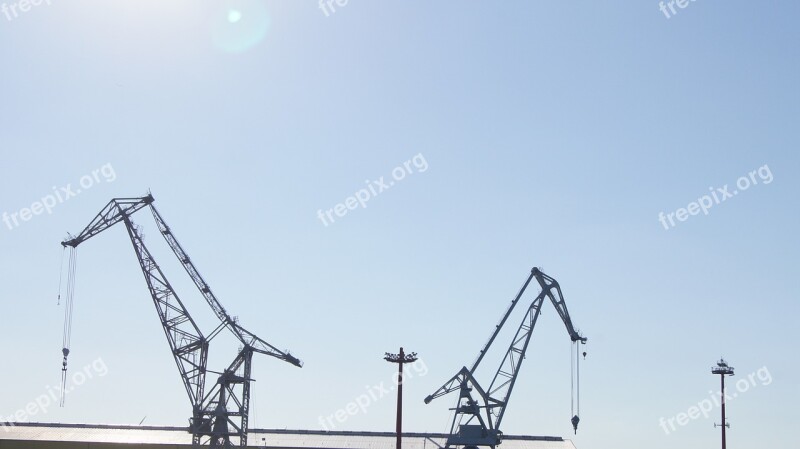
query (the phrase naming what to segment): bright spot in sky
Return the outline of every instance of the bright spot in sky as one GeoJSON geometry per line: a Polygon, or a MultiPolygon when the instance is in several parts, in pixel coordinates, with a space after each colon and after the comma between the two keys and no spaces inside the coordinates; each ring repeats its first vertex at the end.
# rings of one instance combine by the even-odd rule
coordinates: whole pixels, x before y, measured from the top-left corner
{"type": "Polygon", "coordinates": [[[234,53],[243,53],[255,47],[264,40],[270,27],[270,15],[263,0],[227,0],[218,4],[217,10],[212,21],[212,37],[214,45],[225,52],[234,53]]]}
{"type": "Polygon", "coordinates": [[[241,20],[242,16],[241,12],[237,10],[233,9],[235,10],[230,10],[228,13],[228,21],[231,23],[235,23],[241,20]]]}

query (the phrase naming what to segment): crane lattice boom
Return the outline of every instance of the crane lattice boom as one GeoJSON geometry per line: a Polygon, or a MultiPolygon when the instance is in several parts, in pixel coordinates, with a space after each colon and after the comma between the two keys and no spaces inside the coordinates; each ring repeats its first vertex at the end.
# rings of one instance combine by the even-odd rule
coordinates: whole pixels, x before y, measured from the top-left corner
{"type": "MultiPolygon", "coordinates": [[[[488,446],[493,448],[501,443],[502,437],[500,426],[506,411],[508,403],[544,301],[548,299],[553,304],[566,327],[572,342],[584,344],[588,341],[575,330],[561,292],[558,282],[537,268],[533,268],[529,276],[505,313],[476,359],[471,368],[464,367],[438,390],[425,398],[425,403],[429,403],[434,399],[456,391],[460,394],[446,446],[463,446],[469,448],[477,446],[488,446]],[[531,303],[499,367],[493,377],[488,389],[484,389],[475,378],[475,373],[529,285],[535,279],[542,290],[531,303]]],[[[577,414],[572,420],[577,429],[577,414]]]]}
{"type": "MultiPolygon", "coordinates": [[[[79,245],[118,223],[124,223],[138,260],[148,288],[193,409],[189,430],[193,435],[193,446],[205,445],[226,447],[247,445],[247,439],[252,353],[260,353],[280,359],[298,367],[303,363],[287,351],[280,350],[245,329],[229,315],[213,293],[154,206],[152,194],[139,198],[113,198],[78,236],[63,241],[62,245],[74,252],[79,245]],[[131,221],[131,214],[149,206],[160,232],[221,323],[207,337],[202,333],[146,246],[138,227],[131,221]],[[205,393],[209,342],[225,328],[240,341],[242,347],[234,360],[218,377],[210,389],[205,393]]],[[[69,351],[68,337],[65,337],[63,371],[66,372],[66,364],[69,351]]],[[[71,290],[69,286],[68,310],[71,310],[71,290]]],[[[74,274],[74,265],[68,271],[74,274]]],[[[75,257],[71,257],[69,262],[74,263],[75,257]]]]}

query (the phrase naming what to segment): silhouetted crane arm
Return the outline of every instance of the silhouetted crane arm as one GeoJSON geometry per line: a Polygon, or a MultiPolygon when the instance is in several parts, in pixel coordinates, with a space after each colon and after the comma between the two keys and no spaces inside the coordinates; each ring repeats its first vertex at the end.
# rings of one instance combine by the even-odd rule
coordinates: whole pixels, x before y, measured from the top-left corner
{"type": "Polygon", "coordinates": [[[536,277],[541,287],[553,304],[566,327],[572,341],[577,342],[586,343],[587,339],[579,334],[574,327],[567,308],[558,282],[553,278],[536,269],[538,273],[536,277]]]}
{"type": "Polygon", "coordinates": [[[438,390],[434,393],[426,397],[424,401],[427,404],[435,399],[448,394],[454,391],[459,390],[466,380],[467,381],[472,382],[479,391],[480,397],[487,397],[486,393],[477,383],[471,371],[467,367],[463,367],[459,372],[448,381],[438,390]]]}
{"type": "Polygon", "coordinates": [[[145,245],[140,234],[130,218],[132,214],[153,202],[153,197],[149,195],[142,198],[120,198],[111,200],[78,236],[62,242],[62,246],[68,246],[75,250],[78,245],[120,222],[124,223],[135,251],[149,291],[154,302],[160,321],[190,400],[194,404],[199,404],[204,396],[204,391],[208,342],[145,245]]]}
{"type": "Polygon", "coordinates": [[[244,345],[249,346],[256,352],[280,359],[299,367],[303,366],[302,362],[287,351],[280,350],[248,331],[238,324],[234,318],[230,316],[218,300],[208,284],[201,275],[188,255],[178,241],[154,205],[150,204],[150,208],[160,232],[206,301],[223,325],[227,327],[240,341],[244,345]]]}
{"type": "Polygon", "coordinates": [[[488,399],[487,406],[497,418],[496,425],[500,426],[527,350],[535,326],[538,320],[545,297],[550,299],[565,325],[572,342],[586,343],[587,338],[583,337],[575,330],[570,317],[559,286],[556,280],[540,271],[538,268],[534,268],[531,274],[537,281],[541,287],[541,291],[529,308],[518,329],[507,352],[488,389],[488,399]]]}
{"type": "MultiPolygon", "coordinates": [[[[152,195],[140,198],[119,198],[111,200],[80,234],[61,243],[65,247],[71,247],[70,272],[74,273],[75,250],[79,244],[120,222],[125,225],[170,346],[193,407],[193,415],[188,429],[193,435],[193,445],[207,444],[228,447],[238,438],[239,446],[246,446],[251,382],[251,361],[253,353],[260,353],[277,358],[299,367],[303,363],[287,351],[281,351],[239,325],[236,319],[230,316],[215,296],[154,206],[152,195]],[[146,206],[150,207],[161,233],[221,323],[207,338],[203,335],[148,250],[138,229],[129,217],[146,206]],[[205,392],[206,369],[209,341],[226,328],[232,332],[242,344],[237,356],[224,372],[219,373],[215,383],[205,392]]],[[[62,383],[65,378],[70,333],[72,294],[74,290],[74,277],[69,278],[63,354],[62,383]]]]}
{"type": "Polygon", "coordinates": [[[235,332],[245,344],[253,349],[253,351],[259,353],[271,356],[287,362],[298,367],[302,367],[303,364],[301,360],[291,355],[288,351],[280,350],[235,323],[234,322],[235,332]]]}
{"type": "Polygon", "coordinates": [[[62,246],[67,246],[75,248],[83,242],[122,221],[124,217],[130,215],[152,203],[155,199],[149,194],[148,196],[139,198],[118,198],[111,200],[81,232],[76,236],[61,242],[62,246]]]}
{"type": "Polygon", "coordinates": [[[455,409],[455,415],[447,445],[480,446],[494,446],[500,442],[502,433],[499,428],[516,381],[544,301],[547,297],[553,304],[566,327],[572,342],[586,343],[587,339],[579,334],[574,327],[557,282],[537,268],[533,268],[530,274],[479,354],[471,369],[463,368],[435,392],[425,398],[425,403],[460,389],[459,405],[455,409]],[[522,296],[533,279],[540,285],[541,291],[530,305],[510,344],[500,365],[496,372],[488,389],[483,389],[474,377],[477,369],[488,352],[522,296]],[[473,390],[477,392],[481,403],[472,396],[473,390]],[[469,423],[478,421],[479,425],[469,423]]]}

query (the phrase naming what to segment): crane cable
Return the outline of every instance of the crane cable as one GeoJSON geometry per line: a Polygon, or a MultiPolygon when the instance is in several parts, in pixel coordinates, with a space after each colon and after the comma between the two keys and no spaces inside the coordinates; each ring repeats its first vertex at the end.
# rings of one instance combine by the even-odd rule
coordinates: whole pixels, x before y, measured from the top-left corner
{"type": "Polygon", "coordinates": [[[574,345],[576,350],[575,354],[576,360],[576,411],[577,411],[576,415],[579,416],[580,414],[580,347],[577,341],[574,345]]]}
{"type": "Polygon", "coordinates": [[[571,412],[572,416],[571,420],[575,433],[577,433],[577,427],[580,420],[579,416],[580,414],[580,349],[578,343],[573,340],[572,344],[575,350],[575,359],[572,358],[572,348],[570,352],[571,368],[571,412]]]}
{"type": "Polygon", "coordinates": [[[572,342],[572,346],[570,350],[571,374],[571,415],[575,416],[575,359],[573,359],[573,349],[576,343],[572,342]]]}
{"type": "Polygon", "coordinates": [[[77,249],[73,247],[70,250],[67,278],[67,284],[63,333],[62,342],[62,353],[63,357],[62,366],[60,407],[63,407],[66,393],[67,367],[67,359],[70,352],[70,346],[72,327],[72,323],[76,277],[77,249]]]}
{"type": "Polygon", "coordinates": [[[58,295],[57,298],[57,305],[60,305],[62,286],[63,273],[64,257],[66,250],[66,246],[65,246],[63,247],[62,248],[62,252],[59,273],[58,295]]]}

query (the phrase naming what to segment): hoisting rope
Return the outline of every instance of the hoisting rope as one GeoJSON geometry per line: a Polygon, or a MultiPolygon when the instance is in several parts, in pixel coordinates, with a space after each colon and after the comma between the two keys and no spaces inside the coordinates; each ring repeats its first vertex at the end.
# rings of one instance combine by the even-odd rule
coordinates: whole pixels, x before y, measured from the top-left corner
{"type": "Polygon", "coordinates": [[[74,299],[76,276],[77,248],[71,247],[70,252],[67,280],[67,286],[65,308],[65,315],[63,333],[63,347],[62,351],[63,357],[62,366],[61,393],[60,406],[63,407],[66,393],[67,367],[67,359],[70,352],[70,344],[72,328],[72,322],[74,299]]]}
{"type": "Polygon", "coordinates": [[[572,341],[570,351],[571,373],[571,415],[575,416],[575,359],[573,359],[573,355],[575,344],[576,343],[572,341]]]}
{"type": "Polygon", "coordinates": [[[63,268],[64,262],[64,257],[66,250],[66,246],[62,247],[62,252],[59,273],[58,295],[57,298],[57,305],[60,305],[61,294],[62,288],[63,268]]]}
{"type": "Polygon", "coordinates": [[[572,342],[575,352],[575,359],[572,358],[572,348],[570,353],[571,367],[571,412],[572,416],[571,421],[575,433],[577,433],[577,427],[580,420],[579,416],[580,412],[580,350],[577,342],[572,342]]]}
{"type": "Polygon", "coordinates": [[[575,345],[576,351],[575,356],[576,354],[576,411],[577,411],[576,415],[579,416],[580,414],[580,346],[576,341],[575,345]]]}

